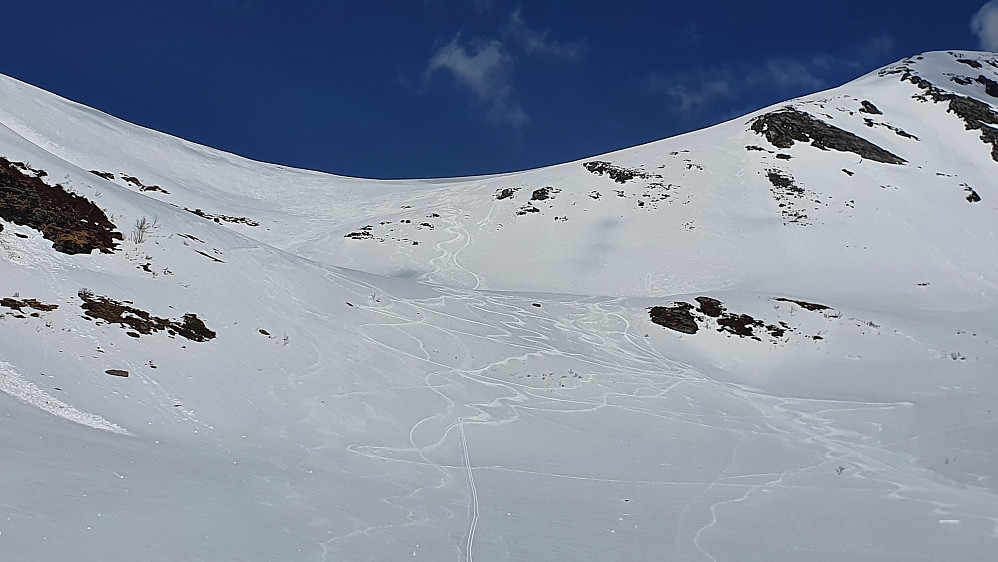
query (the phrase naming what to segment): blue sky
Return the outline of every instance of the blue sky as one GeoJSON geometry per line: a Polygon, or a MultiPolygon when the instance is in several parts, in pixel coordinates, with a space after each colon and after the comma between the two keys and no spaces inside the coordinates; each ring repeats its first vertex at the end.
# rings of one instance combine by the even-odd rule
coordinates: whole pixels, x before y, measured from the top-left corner
{"type": "Polygon", "coordinates": [[[36,0],[6,4],[4,33],[0,35],[0,72],[139,124],[256,159],[353,176],[385,178],[457,176],[519,170],[581,158],[701,128],[782,100],[839,84],[905,56],[928,50],[998,49],[998,1],[888,2],[843,0],[819,3],[793,1],[720,2],[435,0],[382,1],[304,0],[177,0],[169,2],[36,0]]]}

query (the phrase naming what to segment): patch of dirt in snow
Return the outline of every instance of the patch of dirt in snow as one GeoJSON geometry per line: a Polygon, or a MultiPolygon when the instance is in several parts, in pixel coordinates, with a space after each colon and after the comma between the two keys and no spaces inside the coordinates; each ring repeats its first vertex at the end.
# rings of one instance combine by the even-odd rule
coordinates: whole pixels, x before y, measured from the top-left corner
{"type": "Polygon", "coordinates": [[[652,322],[672,330],[687,334],[695,334],[699,331],[699,326],[691,312],[692,306],[690,303],[682,302],[678,302],[668,307],[658,306],[649,308],[650,318],[652,322]]]}
{"type": "Polygon", "coordinates": [[[553,199],[556,194],[561,191],[561,190],[548,186],[534,190],[531,197],[530,201],[539,201],[544,200],[553,199]]]}
{"type": "Polygon", "coordinates": [[[200,209],[190,209],[185,207],[184,210],[206,219],[211,220],[217,223],[226,222],[244,224],[248,226],[259,226],[259,222],[250,219],[246,217],[238,217],[221,214],[213,214],[205,212],[200,209]]]}
{"type": "Polygon", "coordinates": [[[886,123],[877,122],[870,118],[864,118],[864,124],[869,127],[872,128],[876,126],[884,127],[892,131],[899,136],[917,141],[920,140],[917,136],[908,133],[902,129],[886,123]]]}
{"type": "Polygon", "coordinates": [[[149,334],[159,331],[166,331],[172,337],[178,335],[194,342],[203,342],[216,338],[216,333],[210,329],[193,313],[184,314],[181,320],[170,320],[153,316],[147,312],[131,306],[129,302],[119,302],[104,296],[97,295],[87,290],[80,290],[79,296],[83,302],[82,307],[87,317],[121,325],[124,329],[130,329],[128,335],[138,338],[140,334],[149,334]]]}
{"type": "Polygon", "coordinates": [[[801,186],[797,185],[793,177],[789,173],[773,168],[766,170],[767,177],[772,185],[771,192],[778,205],[785,226],[792,224],[803,226],[809,225],[808,216],[802,204],[808,194],[801,186]]]}
{"type": "Polygon", "coordinates": [[[346,234],[344,237],[358,240],[367,239],[373,239],[374,237],[371,231],[374,227],[372,225],[368,225],[361,228],[360,230],[346,234]]]}
{"type": "Polygon", "coordinates": [[[656,178],[660,178],[661,176],[649,173],[639,169],[629,169],[614,165],[612,163],[603,161],[589,161],[582,165],[590,172],[597,175],[605,175],[617,183],[624,183],[635,178],[647,179],[656,178]]]}
{"type": "MultiPolygon", "coordinates": [[[[798,328],[792,327],[783,321],[767,322],[747,314],[729,312],[721,301],[710,297],[700,296],[695,299],[697,306],[687,302],[676,302],[669,306],[658,306],[649,308],[650,319],[654,323],[675,331],[686,334],[696,334],[702,329],[714,329],[719,332],[734,336],[760,341],[764,338],[774,343],[781,341],[788,332],[800,333],[798,328]]],[[[840,316],[825,305],[799,300],[777,297],[774,301],[791,303],[809,311],[822,313],[827,318],[836,318],[840,316]]],[[[823,338],[819,335],[807,336],[816,341],[823,338]]]]}
{"type": "Polygon", "coordinates": [[[495,196],[495,200],[500,200],[510,198],[514,196],[515,192],[521,188],[514,188],[506,187],[498,190],[495,196]]]}
{"type": "MultiPolygon", "coordinates": [[[[59,305],[51,305],[42,303],[35,299],[28,299],[18,300],[16,296],[9,298],[4,298],[0,299],[0,306],[8,308],[22,313],[22,308],[30,308],[39,311],[45,312],[57,309],[59,305]]],[[[37,316],[37,312],[32,314],[37,316]]]]}
{"type": "Polygon", "coordinates": [[[158,191],[168,195],[169,192],[157,185],[145,185],[136,177],[124,174],[120,175],[124,181],[136,187],[141,191],[158,191]]]}
{"type": "Polygon", "coordinates": [[[21,162],[15,162],[0,156],[0,218],[36,230],[53,243],[53,250],[67,254],[91,253],[95,249],[105,253],[112,253],[117,248],[117,240],[123,240],[123,236],[98,206],[82,196],[67,192],[64,187],[58,184],[50,186],[41,179],[47,175],[45,171],[33,169],[21,162]]]}
{"type": "Polygon", "coordinates": [[[91,173],[109,181],[114,181],[115,177],[114,173],[95,170],[90,170],[90,174],[91,173]]]}

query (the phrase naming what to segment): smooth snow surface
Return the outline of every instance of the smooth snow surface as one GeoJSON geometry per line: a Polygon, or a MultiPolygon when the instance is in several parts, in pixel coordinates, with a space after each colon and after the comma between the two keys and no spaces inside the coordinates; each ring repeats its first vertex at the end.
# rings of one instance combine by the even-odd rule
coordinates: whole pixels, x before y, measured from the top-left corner
{"type": "Polygon", "coordinates": [[[832,90],[790,101],[709,129],[610,154],[516,174],[439,180],[381,181],[346,178],[254,162],[126,123],[11,79],[0,76],[0,155],[98,204],[125,237],[116,252],[66,255],[32,228],[0,220],[0,297],[59,306],[52,310],[0,307],[1,558],[5,560],[991,560],[998,551],[998,166],[980,132],[915,83],[919,77],[941,90],[998,107],[987,80],[998,80],[998,54],[936,52],[908,59],[832,90]],[[788,105],[901,156],[906,164],[890,164],[801,142],[782,150],[751,129],[752,119],[788,105]],[[88,316],[82,307],[95,294],[169,321],[194,313],[217,337],[195,342],[164,330],[147,333],[88,316]],[[651,322],[649,308],[690,302],[699,331],[685,334],[651,322]],[[723,316],[696,310],[699,296],[723,302],[723,316]],[[719,327],[758,320],[743,337],[719,327]],[[631,174],[616,182],[595,160],[631,174]],[[155,224],[137,238],[136,222],[155,224]],[[882,113],[861,112],[865,100],[882,113]]]}

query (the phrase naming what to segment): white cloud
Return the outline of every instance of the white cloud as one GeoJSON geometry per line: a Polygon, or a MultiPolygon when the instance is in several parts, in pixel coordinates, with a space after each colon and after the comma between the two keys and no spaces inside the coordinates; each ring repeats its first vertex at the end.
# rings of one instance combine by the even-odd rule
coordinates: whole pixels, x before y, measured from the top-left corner
{"type": "Polygon", "coordinates": [[[548,38],[549,31],[537,31],[527,26],[519,9],[511,13],[509,21],[503,35],[519,48],[530,55],[536,54],[566,58],[574,58],[580,55],[581,45],[577,43],[555,41],[548,38]]]}
{"type": "Polygon", "coordinates": [[[447,70],[458,83],[471,91],[486,108],[488,118],[492,121],[518,127],[523,125],[530,119],[527,115],[512,98],[512,76],[514,61],[505,51],[501,43],[497,41],[478,41],[465,46],[459,42],[459,37],[438,49],[429,60],[426,73],[428,79],[439,70],[447,70]]]}
{"type": "Polygon", "coordinates": [[[664,94],[672,101],[670,109],[678,113],[694,113],[707,109],[713,102],[734,100],[745,91],[773,91],[790,94],[803,90],[817,90],[825,85],[811,69],[817,64],[828,64],[827,61],[800,61],[788,59],[772,59],[759,64],[735,63],[691,72],[668,75],[654,72],[646,76],[645,85],[650,92],[664,94]]]}
{"type": "Polygon", "coordinates": [[[983,5],[974,15],[970,21],[970,28],[978,38],[979,44],[982,49],[987,51],[998,52],[998,0],[991,0],[983,5]]]}
{"type": "MultiPolygon", "coordinates": [[[[500,39],[461,41],[460,35],[436,50],[427,63],[424,79],[428,82],[439,70],[451,74],[458,84],[471,92],[484,109],[486,119],[492,123],[507,125],[518,128],[529,122],[530,118],[512,94],[516,61],[513,54],[537,55],[570,60],[579,56],[583,48],[582,44],[556,41],[549,38],[549,30],[540,31],[530,28],[526,23],[519,9],[511,13],[506,24],[499,32],[500,39]]],[[[475,7],[483,10],[491,8],[492,0],[474,0],[475,7]]]]}

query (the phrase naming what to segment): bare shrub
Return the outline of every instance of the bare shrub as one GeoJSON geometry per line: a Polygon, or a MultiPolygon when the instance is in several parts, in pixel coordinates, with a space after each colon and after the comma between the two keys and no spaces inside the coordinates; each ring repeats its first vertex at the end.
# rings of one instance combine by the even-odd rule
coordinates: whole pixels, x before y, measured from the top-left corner
{"type": "Polygon", "coordinates": [[[158,219],[156,218],[150,222],[144,215],[141,219],[137,219],[128,238],[135,244],[140,244],[144,242],[148,233],[158,227],[158,219]]]}

